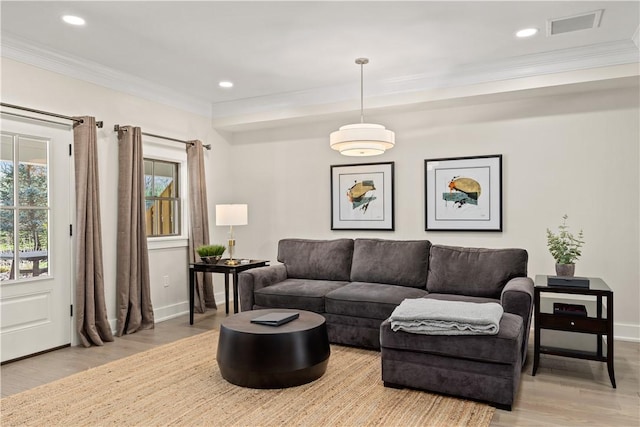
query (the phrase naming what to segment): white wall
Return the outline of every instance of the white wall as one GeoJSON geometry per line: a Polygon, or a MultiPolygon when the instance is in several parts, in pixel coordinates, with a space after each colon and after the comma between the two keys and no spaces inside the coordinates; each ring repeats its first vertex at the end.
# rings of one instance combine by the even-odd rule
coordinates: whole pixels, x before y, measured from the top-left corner
{"type": "Polygon", "coordinates": [[[522,247],[529,251],[529,275],[554,274],[554,261],[546,247],[546,227],[556,228],[565,212],[574,231],[583,228],[587,242],[576,268],[576,275],[602,277],[615,292],[615,336],[636,340],[640,337],[639,250],[639,125],[637,88],[529,98],[515,101],[419,111],[380,117],[366,117],[369,121],[383,124],[396,132],[396,147],[382,156],[367,158],[344,158],[328,148],[328,134],[345,123],[336,122],[236,134],[232,151],[234,191],[249,204],[249,226],[237,227],[238,253],[242,256],[276,260],[277,240],[285,237],[330,238],[366,236],[397,239],[430,239],[433,243],[485,247],[522,247]],[[503,232],[426,232],[424,217],[424,159],[479,155],[503,154],[503,232]],[[395,232],[330,231],[329,165],[395,161],[395,232]]]}
{"type": "MultiPolygon", "coordinates": [[[[367,119],[384,124],[396,132],[397,147],[382,156],[365,159],[345,158],[328,148],[328,134],[346,122],[326,122],[236,134],[232,144],[212,128],[210,119],[131,96],[14,61],[2,59],[2,101],[72,115],[93,115],[106,124],[98,133],[106,295],[110,319],[115,318],[117,142],[113,124],[132,124],[149,132],[184,139],[200,139],[214,147],[206,156],[212,242],[225,243],[226,229],[214,226],[215,203],[249,203],[249,225],[236,228],[237,256],[276,260],[277,241],[283,237],[330,238],[367,236],[398,239],[428,239],[436,243],[488,247],[521,247],[530,251],[529,274],[553,274],[553,260],[547,251],[545,229],[557,226],[566,212],[574,229],[583,228],[587,243],[576,269],[578,275],[603,277],[615,291],[616,337],[640,339],[639,201],[639,113],[637,88],[529,98],[514,101],[415,111],[367,119]],[[504,182],[504,233],[424,232],[424,159],[502,153],[504,182]],[[395,161],[396,228],[394,232],[330,231],[329,165],[395,161]]],[[[187,310],[186,248],[153,250],[150,256],[153,302],[158,320],[187,310]],[[170,275],[170,288],[163,288],[162,276],[170,275]]],[[[216,295],[222,295],[221,279],[216,276],[216,295]]]]}
{"type": "MultiPolygon", "coordinates": [[[[214,224],[214,207],[216,198],[226,198],[229,192],[228,144],[211,126],[211,119],[131,96],[99,86],[3,58],[2,63],[2,101],[8,103],[69,115],[91,115],[104,122],[104,127],[98,130],[98,148],[104,265],[105,294],[110,321],[115,324],[116,235],[117,229],[117,135],[113,130],[114,124],[140,126],[143,131],[185,140],[200,139],[206,144],[212,144],[212,151],[205,151],[208,188],[210,224],[214,224]]],[[[151,293],[156,321],[168,318],[188,311],[187,247],[183,246],[175,248],[150,250],[150,274],[152,285],[151,293]],[[169,276],[170,287],[163,287],[163,276],[169,276]]],[[[216,277],[216,290],[219,303],[224,301],[223,281],[216,277]]],[[[212,229],[212,233],[219,232],[224,238],[224,231],[212,229]]],[[[185,149],[178,144],[177,149],[185,149]]]]}

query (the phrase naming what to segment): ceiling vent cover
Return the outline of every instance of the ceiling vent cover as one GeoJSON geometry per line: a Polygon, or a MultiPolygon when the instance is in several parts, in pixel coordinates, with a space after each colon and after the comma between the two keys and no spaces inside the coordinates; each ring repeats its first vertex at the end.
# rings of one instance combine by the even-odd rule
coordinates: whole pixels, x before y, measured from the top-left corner
{"type": "Polygon", "coordinates": [[[574,16],[548,20],[547,32],[549,36],[554,35],[571,32],[595,28],[599,27],[603,10],[599,10],[574,16]]]}

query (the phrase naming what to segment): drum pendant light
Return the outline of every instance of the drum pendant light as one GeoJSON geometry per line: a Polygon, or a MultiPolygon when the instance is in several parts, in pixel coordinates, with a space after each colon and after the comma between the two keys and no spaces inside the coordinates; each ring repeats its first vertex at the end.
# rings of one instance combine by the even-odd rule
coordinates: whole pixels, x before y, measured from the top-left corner
{"type": "Polygon", "coordinates": [[[383,154],[386,150],[394,147],[395,143],[395,135],[393,131],[386,129],[383,125],[368,123],[364,123],[363,104],[363,66],[370,61],[366,58],[356,58],[355,63],[361,66],[361,122],[356,124],[345,125],[330,134],[330,147],[335,150],[339,151],[341,155],[352,156],[371,156],[383,154]]]}

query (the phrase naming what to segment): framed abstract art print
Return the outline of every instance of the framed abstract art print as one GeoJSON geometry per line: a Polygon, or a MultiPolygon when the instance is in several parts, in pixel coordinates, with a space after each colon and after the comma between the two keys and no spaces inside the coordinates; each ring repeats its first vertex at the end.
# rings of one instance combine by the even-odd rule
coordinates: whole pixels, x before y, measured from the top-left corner
{"type": "Polygon", "coordinates": [[[484,156],[432,159],[425,160],[425,197],[426,231],[502,231],[502,155],[488,155],[484,156]]]}
{"type": "Polygon", "coordinates": [[[394,162],[381,163],[338,165],[331,166],[331,230],[394,230],[394,162]]]}

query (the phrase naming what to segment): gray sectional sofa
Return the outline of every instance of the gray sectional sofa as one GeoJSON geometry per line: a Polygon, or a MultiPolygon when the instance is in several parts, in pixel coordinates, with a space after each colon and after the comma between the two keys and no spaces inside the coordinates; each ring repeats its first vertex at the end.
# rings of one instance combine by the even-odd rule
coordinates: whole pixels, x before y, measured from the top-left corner
{"type": "Polygon", "coordinates": [[[500,406],[510,408],[518,387],[521,368],[526,356],[533,301],[533,281],[527,277],[527,252],[522,249],[483,249],[433,245],[427,240],[404,241],[376,239],[347,239],[325,240],[284,239],[279,242],[277,259],[281,264],[249,270],[239,274],[239,297],[242,311],[265,308],[293,308],[321,313],[326,319],[329,340],[334,343],[381,350],[383,380],[386,386],[417,388],[491,402],[500,406]],[[430,298],[474,302],[499,302],[504,310],[498,335],[489,336],[434,336],[392,331],[387,319],[403,299],[430,298]]]}

